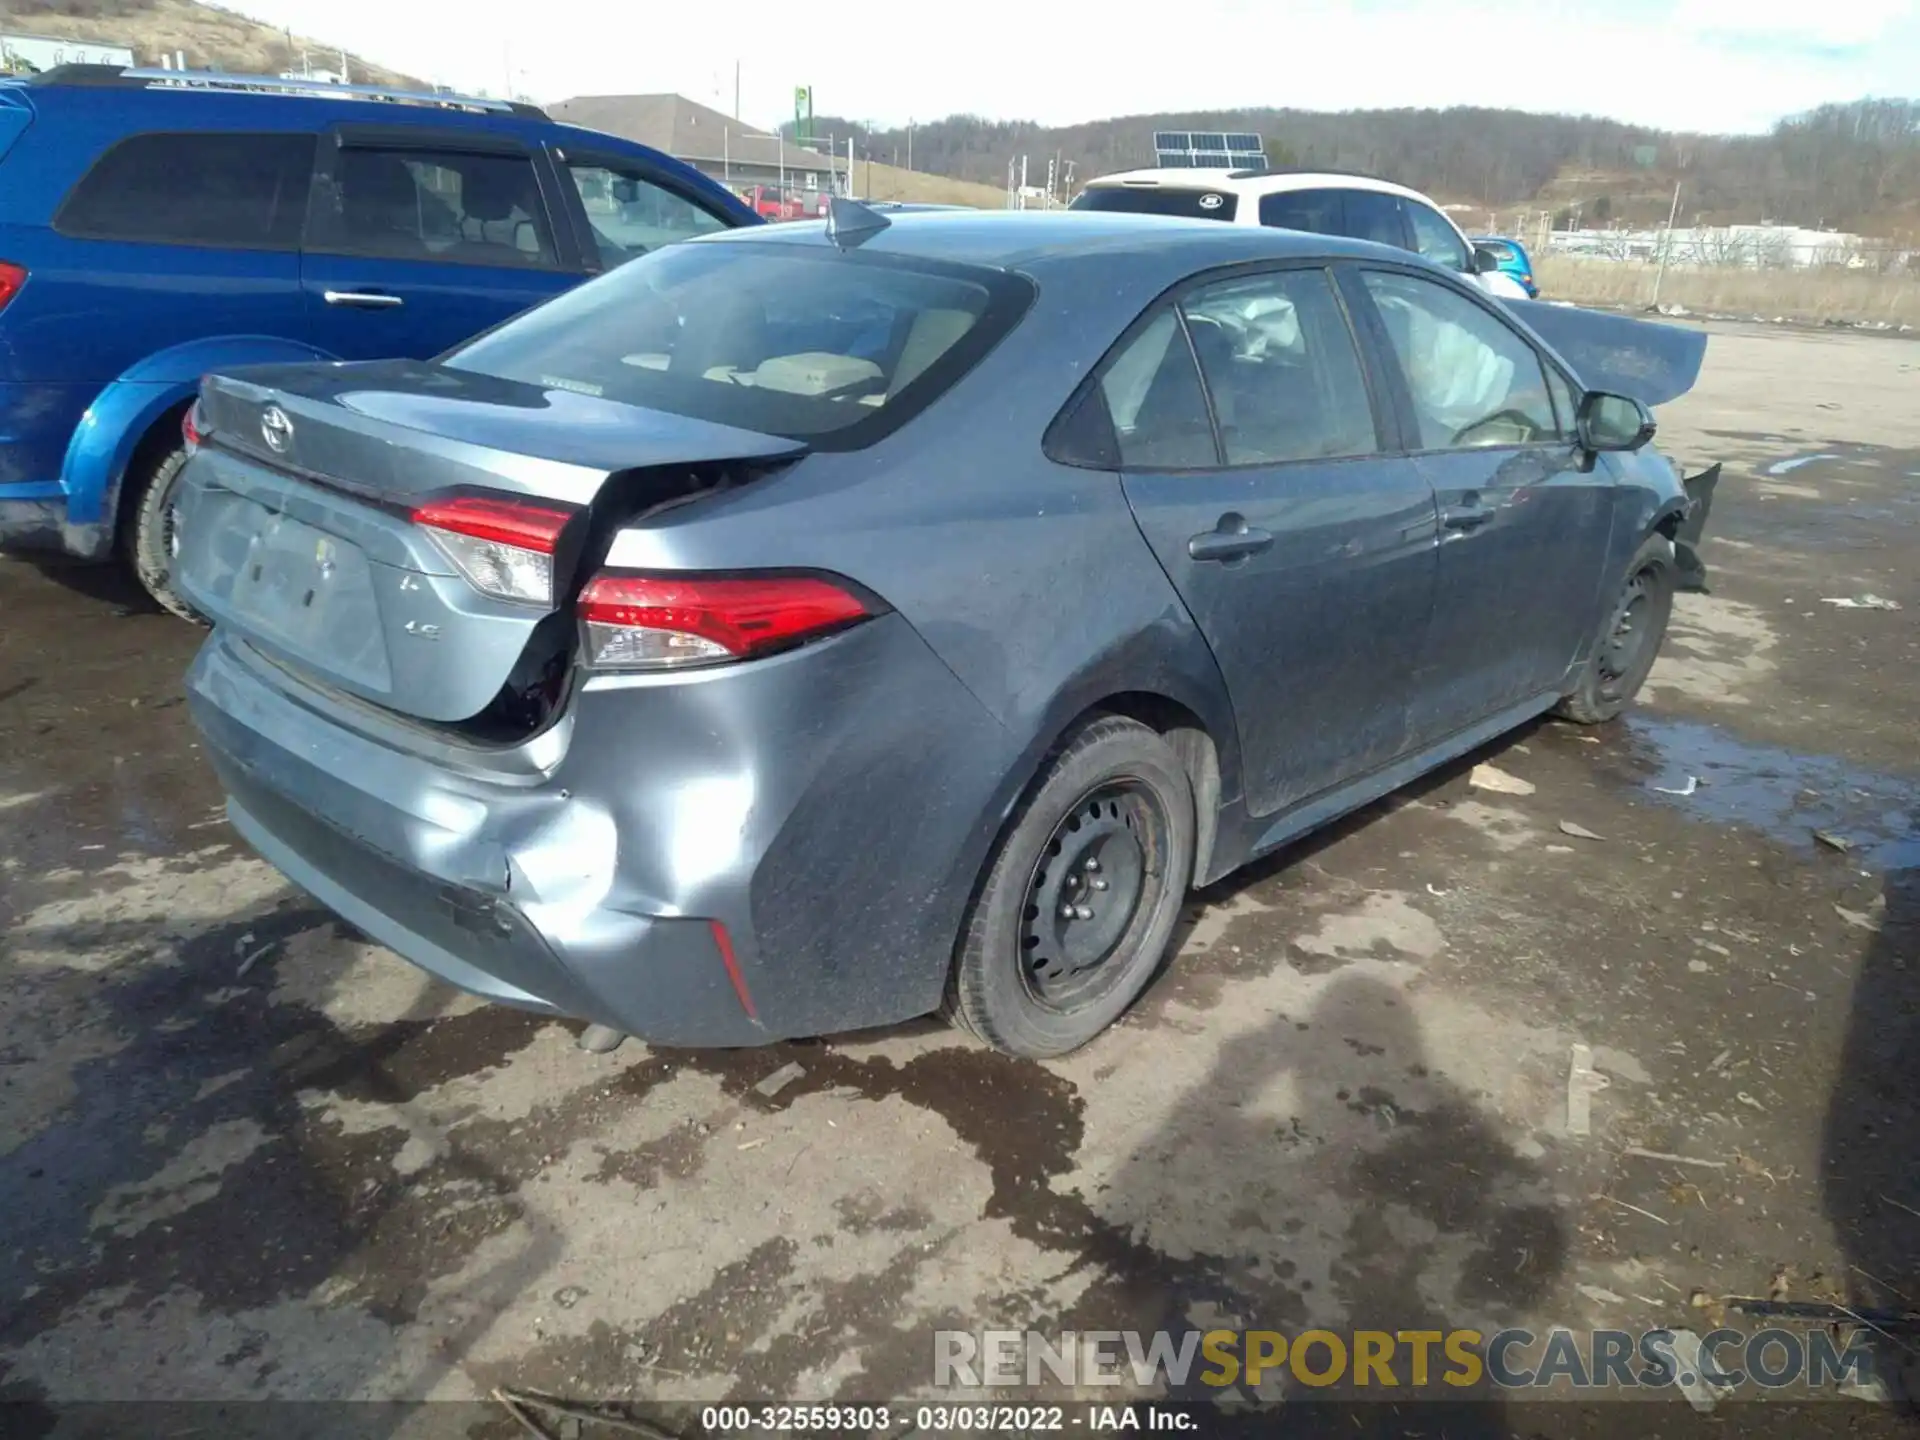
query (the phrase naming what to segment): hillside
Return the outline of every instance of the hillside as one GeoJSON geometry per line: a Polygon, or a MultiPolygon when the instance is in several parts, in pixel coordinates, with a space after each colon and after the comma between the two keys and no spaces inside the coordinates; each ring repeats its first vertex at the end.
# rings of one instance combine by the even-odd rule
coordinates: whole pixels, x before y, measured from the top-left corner
{"type": "MultiPolygon", "coordinates": [[[[1480,108],[1322,112],[1270,109],[1130,116],[1057,128],[962,115],[914,126],[910,150],[917,168],[1002,187],[1009,157],[1029,156],[1029,180],[1042,184],[1048,159],[1058,154],[1077,179],[1153,163],[1154,130],[1250,130],[1264,135],[1275,163],[1370,173],[1415,186],[1446,202],[1502,211],[1525,206],[1642,223],[1664,222],[1676,181],[1682,185],[1683,218],[1703,223],[1772,219],[1891,235],[1920,232],[1920,100],[1867,101],[1827,106],[1782,122],[1769,135],[1737,137],[1675,134],[1590,116],[1548,115],[1480,108]]],[[[905,129],[868,130],[842,118],[822,115],[813,120],[816,132],[862,135],[867,153],[884,159],[909,153],[905,129]]]]}
{"type": "MultiPolygon", "coordinates": [[[[142,64],[160,64],[161,57],[183,52],[188,66],[251,74],[276,74],[301,68],[303,50],[315,69],[338,70],[341,51],[321,38],[294,35],[290,46],[286,33],[221,8],[191,0],[0,0],[0,27],[12,32],[129,46],[142,64]]],[[[349,53],[347,59],[352,81],[408,88],[432,88],[423,80],[382,67],[349,53]]]]}

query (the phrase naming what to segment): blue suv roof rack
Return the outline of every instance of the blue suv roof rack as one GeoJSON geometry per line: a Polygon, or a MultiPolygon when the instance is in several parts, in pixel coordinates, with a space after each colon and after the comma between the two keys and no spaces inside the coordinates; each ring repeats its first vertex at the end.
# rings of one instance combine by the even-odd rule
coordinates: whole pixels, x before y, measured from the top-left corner
{"type": "Polygon", "coordinates": [[[546,112],[538,106],[520,102],[450,93],[412,91],[373,85],[352,84],[291,77],[240,74],[212,71],[72,64],[54,67],[26,82],[38,86],[87,86],[282,94],[328,99],[348,99],[433,106],[470,111],[503,113],[546,119],[546,112]]]}

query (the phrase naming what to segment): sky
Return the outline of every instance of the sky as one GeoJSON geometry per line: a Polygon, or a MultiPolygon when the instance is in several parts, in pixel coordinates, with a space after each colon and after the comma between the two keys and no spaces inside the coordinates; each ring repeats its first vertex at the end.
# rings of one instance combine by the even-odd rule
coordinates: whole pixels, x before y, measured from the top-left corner
{"type": "Polygon", "coordinates": [[[905,0],[853,7],[768,0],[710,0],[706,5],[567,0],[441,0],[225,0],[228,8],[354,51],[378,63],[468,90],[513,88],[546,103],[581,94],[677,92],[733,113],[737,64],[741,119],[766,128],[791,115],[794,86],[812,85],[816,112],[889,125],[961,112],[1054,124],[1159,111],[1270,106],[1327,109],[1468,104],[1598,114],[1665,128],[1719,132],[1757,131],[1820,102],[1920,93],[1920,0],[1510,0],[1496,8],[1463,0],[1142,0],[1125,7],[1086,7],[1045,0],[905,0]]]}

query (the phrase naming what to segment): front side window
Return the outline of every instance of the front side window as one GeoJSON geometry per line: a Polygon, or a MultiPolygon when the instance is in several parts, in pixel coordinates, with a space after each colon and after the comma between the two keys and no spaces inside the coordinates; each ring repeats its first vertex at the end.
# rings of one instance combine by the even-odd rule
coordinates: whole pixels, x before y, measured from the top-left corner
{"type": "Polygon", "coordinates": [[[1181,303],[1212,402],[1227,464],[1239,465],[1364,455],[1378,449],[1368,395],[1353,338],[1325,270],[1280,271],[1219,282],[1195,291],[1181,303]]]}
{"type": "Polygon", "coordinates": [[[308,197],[315,144],[313,136],[290,134],[168,133],[135,136],[120,142],[99,159],[69,194],[55,219],[55,228],[66,235],[136,242],[280,250],[297,250],[308,197]]]}
{"type": "Polygon", "coordinates": [[[330,194],[317,207],[310,248],[331,253],[519,268],[555,268],[558,263],[532,161],[524,155],[474,154],[371,148],[343,148],[338,155],[330,194]]]}
{"type": "Polygon", "coordinates": [[[1396,272],[1366,271],[1362,275],[1387,331],[1393,351],[1407,385],[1419,431],[1419,448],[1433,450],[1536,443],[1558,440],[1561,434],[1538,354],[1514,330],[1472,300],[1435,280],[1396,272]]]}
{"type": "Polygon", "coordinates": [[[1019,319],[1033,293],[1028,282],[1002,272],[805,246],[720,240],[667,246],[635,259],[454,350],[442,363],[461,369],[794,438],[854,447],[914,414],[944,391],[1019,319]]]}
{"type": "Polygon", "coordinates": [[[609,267],[673,242],[730,227],[721,219],[632,169],[609,163],[572,163],[566,167],[578,191],[603,264],[609,267]]]}
{"type": "Polygon", "coordinates": [[[1426,205],[1413,201],[1405,201],[1405,209],[1412,231],[1415,251],[1455,272],[1470,273],[1474,270],[1468,248],[1460,235],[1444,217],[1426,205]]]}
{"type": "Polygon", "coordinates": [[[1117,212],[1230,221],[1237,215],[1237,195],[1224,191],[1209,191],[1154,187],[1098,186],[1086,190],[1069,205],[1071,210],[1117,212]]]}

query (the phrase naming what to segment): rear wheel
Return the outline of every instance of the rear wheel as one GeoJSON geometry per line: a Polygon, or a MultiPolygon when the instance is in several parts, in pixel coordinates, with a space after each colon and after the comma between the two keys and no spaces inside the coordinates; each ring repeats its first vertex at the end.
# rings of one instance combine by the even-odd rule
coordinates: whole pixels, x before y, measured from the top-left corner
{"type": "Polygon", "coordinates": [[[203,619],[178,594],[172,584],[173,567],[178,548],[175,511],[179,476],[189,455],[182,445],[155,456],[142,476],[128,478],[139,487],[132,497],[127,545],[129,558],[139,582],[154,601],[176,616],[199,622],[203,619]]]}
{"type": "Polygon", "coordinates": [[[1555,713],[1579,723],[1598,724],[1618,717],[1641,689],[1657,658],[1669,623],[1677,578],[1674,547],[1664,535],[1653,535],[1639,548],[1628,567],[1626,578],[1608,608],[1591,656],[1576,690],[1562,700],[1555,713]]]}
{"type": "Polygon", "coordinates": [[[945,1008],[949,1018],[1000,1050],[1035,1059],[1063,1054],[1086,1043],[1123,1013],[1152,977],[1169,943],[1192,873],[1195,827],[1192,791],[1181,761],[1158,733],[1132,720],[1107,715],[1087,723],[1067,738],[1003,833],[962,933],[945,1008]]]}

